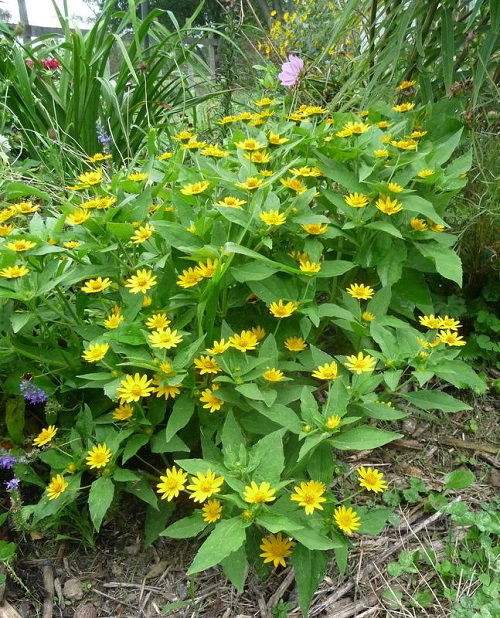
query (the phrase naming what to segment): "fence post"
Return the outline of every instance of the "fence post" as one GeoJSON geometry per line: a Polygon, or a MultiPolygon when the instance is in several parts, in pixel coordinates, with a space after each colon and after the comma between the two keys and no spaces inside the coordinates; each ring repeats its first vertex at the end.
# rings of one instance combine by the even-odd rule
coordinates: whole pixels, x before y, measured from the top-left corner
{"type": "Polygon", "coordinates": [[[27,42],[31,40],[31,27],[29,21],[28,14],[26,6],[26,0],[18,0],[18,7],[19,11],[20,21],[24,26],[23,37],[23,42],[27,42]]]}

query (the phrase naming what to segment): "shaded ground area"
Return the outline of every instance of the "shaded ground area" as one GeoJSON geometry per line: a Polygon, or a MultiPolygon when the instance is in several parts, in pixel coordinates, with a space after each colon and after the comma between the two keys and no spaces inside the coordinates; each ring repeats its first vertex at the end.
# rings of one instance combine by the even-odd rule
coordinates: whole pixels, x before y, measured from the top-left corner
{"type": "MultiPolygon", "coordinates": [[[[266,581],[250,573],[243,594],[238,594],[217,568],[187,579],[185,573],[196,551],[196,544],[162,538],[144,551],[141,545],[141,518],[137,513],[125,511],[126,505],[104,529],[95,548],[89,548],[76,539],[61,539],[38,535],[21,543],[18,562],[5,591],[5,598],[16,613],[0,609],[0,618],[146,618],[165,615],[175,618],[273,618],[300,617],[292,571],[284,568],[274,572],[266,581]]],[[[450,603],[434,594],[427,608],[415,607],[414,596],[418,591],[433,590],[437,575],[431,568],[411,577],[390,578],[386,566],[388,562],[396,560],[401,551],[431,550],[440,557],[451,542],[458,543],[465,533],[453,525],[449,517],[428,507],[428,493],[442,491],[444,474],[462,465],[475,473],[476,483],[467,489],[450,493],[448,498],[463,500],[474,510],[494,498],[500,485],[500,464],[494,450],[499,446],[498,433],[499,410],[493,398],[486,397],[472,403],[474,410],[449,416],[437,423],[431,418],[405,419],[402,429],[407,438],[383,449],[361,453],[346,459],[349,466],[376,465],[383,469],[393,490],[391,496],[399,521],[387,527],[379,537],[359,537],[350,556],[347,576],[340,578],[333,562],[314,598],[309,615],[341,618],[379,616],[425,616],[439,618],[449,615],[450,603]],[[387,589],[396,587],[406,606],[398,608],[387,595],[387,589]]],[[[474,589],[474,580],[463,584],[463,595],[474,589]]]]}

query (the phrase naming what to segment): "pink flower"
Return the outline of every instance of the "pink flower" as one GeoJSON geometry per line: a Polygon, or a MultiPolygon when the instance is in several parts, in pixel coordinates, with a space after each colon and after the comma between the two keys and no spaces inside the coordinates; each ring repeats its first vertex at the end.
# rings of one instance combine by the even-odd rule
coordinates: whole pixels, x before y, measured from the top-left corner
{"type": "Polygon", "coordinates": [[[52,57],[47,58],[41,61],[41,62],[44,68],[51,70],[53,70],[57,69],[61,67],[61,65],[58,60],[52,57]]]}
{"type": "Polygon", "coordinates": [[[282,67],[282,72],[278,76],[278,78],[283,86],[292,86],[296,84],[298,80],[300,73],[304,67],[304,63],[302,59],[297,56],[293,55],[289,55],[287,62],[283,63],[282,67]]]}
{"type": "Polygon", "coordinates": [[[31,59],[27,59],[26,61],[26,65],[31,68],[35,67],[34,66],[34,61],[31,59]]]}

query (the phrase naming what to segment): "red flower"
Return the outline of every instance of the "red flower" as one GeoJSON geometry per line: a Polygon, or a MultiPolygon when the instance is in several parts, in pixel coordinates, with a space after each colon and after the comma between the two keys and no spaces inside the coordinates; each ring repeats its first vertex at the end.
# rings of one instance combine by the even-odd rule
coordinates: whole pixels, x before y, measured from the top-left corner
{"type": "Polygon", "coordinates": [[[42,64],[44,68],[51,70],[55,70],[60,68],[61,66],[60,62],[56,59],[52,57],[51,58],[47,58],[41,61],[41,65],[42,64]]]}

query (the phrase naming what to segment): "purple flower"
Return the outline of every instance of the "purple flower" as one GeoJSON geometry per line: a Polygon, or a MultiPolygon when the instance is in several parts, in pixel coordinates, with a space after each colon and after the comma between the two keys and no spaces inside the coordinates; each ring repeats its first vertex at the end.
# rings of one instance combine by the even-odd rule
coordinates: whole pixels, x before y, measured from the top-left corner
{"type": "Polygon", "coordinates": [[[7,490],[12,491],[14,491],[19,489],[20,479],[15,477],[10,480],[5,482],[5,486],[7,490]]]}
{"type": "Polygon", "coordinates": [[[0,468],[5,469],[12,469],[14,465],[16,462],[16,457],[7,452],[3,450],[2,449],[2,453],[0,455],[0,468]]]}
{"type": "Polygon", "coordinates": [[[47,400],[48,396],[46,392],[31,382],[27,380],[22,380],[20,384],[20,391],[24,398],[29,402],[33,404],[43,403],[47,400]]]}
{"type": "Polygon", "coordinates": [[[293,55],[289,55],[287,62],[283,63],[282,67],[282,72],[278,76],[278,78],[283,86],[294,86],[297,82],[300,74],[304,67],[304,63],[302,59],[297,56],[293,55]]]}
{"type": "Polygon", "coordinates": [[[96,127],[97,133],[97,138],[100,144],[102,145],[105,152],[109,152],[109,147],[112,140],[111,136],[107,133],[104,127],[101,123],[98,123],[96,127]]]}

